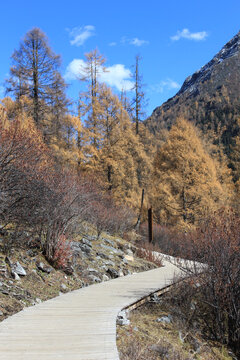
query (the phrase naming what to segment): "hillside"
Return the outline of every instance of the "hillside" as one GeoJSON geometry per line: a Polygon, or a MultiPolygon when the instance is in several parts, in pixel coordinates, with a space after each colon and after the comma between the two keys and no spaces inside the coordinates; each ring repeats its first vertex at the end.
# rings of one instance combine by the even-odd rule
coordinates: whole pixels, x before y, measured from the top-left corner
{"type": "Polygon", "coordinates": [[[147,126],[158,138],[164,136],[164,129],[170,129],[176,118],[181,116],[197,125],[205,132],[211,133],[215,138],[215,142],[219,142],[223,143],[226,153],[229,153],[231,144],[233,143],[232,137],[238,133],[239,129],[236,121],[240,116],[240,32],[235,36],[204,66],[186,79],[178,93],[162,105],[156,108],[151,115],[146,121],[147,126]]]}

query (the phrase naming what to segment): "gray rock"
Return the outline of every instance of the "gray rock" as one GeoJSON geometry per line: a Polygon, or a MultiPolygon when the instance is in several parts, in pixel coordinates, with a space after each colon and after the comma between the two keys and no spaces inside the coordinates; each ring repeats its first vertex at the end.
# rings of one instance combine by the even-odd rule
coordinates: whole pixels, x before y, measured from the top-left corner
{"type": "Polygon", "coordinates": [[[132,256],[133,256],[133,253],[131,249],[128,249],[125,251],[127,255],[132,256]]]}
{"type": "Polygon", "coordinates": [[[114,268],[115,265],[113,261],[109,260],[110,261],[105,261],[105,265],[108,266],[113,266],[114,268]]]}
{"type": "Polygon", "coordinates": [[[130,320],[127,318],[127,314],[126,311],[122,310],[124,311],[120,311],[117,317],[117,322],[116,320],[117,325],[124,326],[128,325],[130,324],[130,320]]]}
{"type": "Polygon", "coordinates": [[[172,316],[170,315],[166,316],[163,316],[161,317],[156,320],[157,322],[166,323],[171,323],[172,321],[172,316]]]}
{"type": "Polygon", "coordinates": [[[0,309],[0,316],[3,316],[4,314],[0,309]]]}
{"type": "Polygon", "coordinates": [[[27,274],[25,270],[21,265],[19,262],[17,262],[13,264],[12,263],[11,270],[14,272],[18,275],[22,276],[26,276],[27,274]]]}
{"type": "Polygon", "coordinates": [[[118,278],[119,276],[119,272],[113,268],[108,268],[107,272],[110,276],[112,278],[118,278]]]}
{"type": "Polygon", "coordinates": [[[90,255],[91,251],[91,247],[88,245],[81,242],[72,241],[71,243],[70,241],[70,247],[73,252],[73,255],[78,256],[82,256],[82,253],[84,253],[88,255],[90,255]]]}
{"type": "Polygon", "coordinates": [[[31,257],[33,257],[37,255],[37,250],[31,249],[30,248],[27,252],[27,255],[31,257]]]}
{"type": "Polygon", "coordinates": [[[120,277],[124,276],[123,270],[121,268],[118,273],[120,277]]]}
{"type": "Polygon", "coordinates": [[[98,277],[99,275],[99,271],[95,270],[97,269],[92,268],[88,268],[87,270],[89,274],[90,272],[90,275],[93,275],[98,277]]]}
{"type": "Polygon", "coordinates": [[[96,283],[100,283],[101,281],[101,279],[100,278],[93,275],[89,275],[88,278],[92,281],[96,283]]]}
{"type": "Polygon", "coordinates": [[[87,239],[86,238],[82,238],[81,243],[88,246],[88,247],[92,248],[92,246],[91,242],[87,239]]]}
{"type": "Polygon", "coordinates": [[[101,252],[97,252],[96,254],[103,259],[104,259],[108,260],[109,258],[109,256],[108,255],[101,252]]]}
{"type": "Polygon", "coordinates": [[[53,268],[52,267],[47,265],[42,262],[37,262],[36,264],[38,269],[49,274],[53,271],[53,268]]]}
{"type": "Polygon", "coordinates": [[[102,244],[101,243],[101,247],[111,252],[112,253],[119,254],[123,254],[123,253],[122,251],[111,246],[106,245],[102,244]]]}
{"type": "Polygon", "coordinates": [[[67,287],[63,282],[60,287],[61,287],[61,290],[67,290],[67,287]]]}
{"type": "Polygon", "coordinates": [[[108,268],[106,265],[102,265],[100,269],[103,271],[107,272],[108,268]]]}
{"type": "Polygon", "coordinates": [[[91,247],[88,246],[88,245],[81,243],[79,243],[79,247],[82,251],[83,252],[87,254],[88,255],[92,254],[91,253],[91,247]]]}
{"type": "Polygon", "coordinates": [[[64,268],[64,272],[68,275],[73,275],[74,271],[73,265],[72,267],[71,264],[69,264],[64,268]]]}
{"type": "Polygon", "coordinates": [[[103,237],[104,242],[111,246],[111,247],[115,247],[115,242],[111,240],[104,238],[103,237]]]}
{"type": "Polygon", "coordinates": [[[97,239],[97,236],[93,235],[87,235],[87,239],[90,239],[88,240],[93,241],[97,239]]]}
{"type": "Polygon", "coordinates": [[[156,352],[161,355],[162,358],[167,359],[169,356],[169,346],[158,344],[154,344],[150,346],[149,345],[149,350],[156,352]]]}
{"type": "Polygon", "coordinates": [[[102,279],[104,281],[108,281],[109,279],[109,277],[105,274],[103,274],[102,279]]]}
{"type": "Polygon", "coordinates": [[[11,272],[12,277],[13,275],[14,280],[20,280],[20,278],[18,274],[16,272],[12,271],[11,272]]]}
{"type": "Polygon", "coordinates": [[[2,287],[4,285],[1,281],[0,283],[0,287],[2,287]]]}
{"type": "Polygon", "coordinates": [[[162,301],[159,296],[155,293],[153,294],[151,294],[150,298],[150,302],[151,302],[155,303],[160,304],[162,301]]]}
{"type": "Polygon", "coordinates": [[[5,275],[7,271],[7,267],[3,265],[3,267],[1,264],[0,269],[0,273],[3,273],[5,275]]]}

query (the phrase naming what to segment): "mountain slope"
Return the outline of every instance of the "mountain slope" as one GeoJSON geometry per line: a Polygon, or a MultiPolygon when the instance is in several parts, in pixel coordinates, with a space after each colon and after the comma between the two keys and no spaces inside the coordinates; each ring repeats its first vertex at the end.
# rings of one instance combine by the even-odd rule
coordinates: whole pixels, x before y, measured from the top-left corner
{"type": "Polygon", "coordinates": [[[186,79],[178,93],[161,106],[156,108],[150,117],[146,120],[146,124],[149,128],[157,137],[161,137],[161,133],[164,133],[163,129],[169,129],[178,116],[183,116],[188,120],[199,126],[205,132],[212,132],[217,140],[223,143],[226,151],[228,153],[232,143],[232,138],[239,130],[236,120],[240,117],[240,32],[235,36],[215,55],[213,59],[200,69],[186,79]]]}

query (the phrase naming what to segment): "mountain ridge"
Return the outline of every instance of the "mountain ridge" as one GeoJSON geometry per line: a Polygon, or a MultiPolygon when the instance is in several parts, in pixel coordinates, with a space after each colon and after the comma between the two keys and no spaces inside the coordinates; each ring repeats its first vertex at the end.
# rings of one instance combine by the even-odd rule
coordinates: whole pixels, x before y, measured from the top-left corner
{"type": "Polygon", "coordinates": [[[240,118],[240,30],[231,40],[227,42],[217,54],[206,64],[185,79],[181,88],[175,95],[160,106],[155,108],[151,116],[146,119],[145,123],[151,132],[158,138],[162,138],[165,129],[169,130],[178,117],[183,117],[198,126],[204,132],[211,131],[215,133],[224,145],[227,154],[232,144],[232,138],[239,132],[239,128],[237,124],[237,119],[240,118]]]}

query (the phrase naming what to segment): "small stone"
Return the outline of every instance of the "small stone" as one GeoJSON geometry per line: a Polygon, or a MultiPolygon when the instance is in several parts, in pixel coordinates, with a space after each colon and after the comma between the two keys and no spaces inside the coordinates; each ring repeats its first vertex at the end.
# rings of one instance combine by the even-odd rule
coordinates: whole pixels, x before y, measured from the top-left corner
{"type": "Polygon", "coordinates": [[[105,261],[105,265],[114,267],[115,265],[113,261],[109,260],[110,261],[105,261]]]}
{"type": "Polygon", "coordinates": [[[121,269],[118,274],[119,274],[120,277],[124,276],[123,270],[121,269]]]}
{"type": "Polygon", "coordinates": [[[67,286],[66,285],[62,283],[61,286],[61,290],[67,290],[67,286]]]}
{"type": "Polygon", "coordinates": [[[100,278],[93,275],[89,275],[88,277],[92,282],[99,283],[101,282],[101,279],[100,278]]]}
{"type": "Polygon", "coordinates": [[[49,274],[53,271],[53,268],[47,265],[46,265],[42,262],[37,262],[36,264],[38,269],[49,274]]]}
{"type": "Polygon", "coordinates": [[[4,314],[0,309],[0,316],[3,316],[4,314]]]}
{"type": "Polygon", "coordinates": [[[134,261],[134,259],[133,255],[125,255],[124,259],[128,261],[126,262],[133,261],[134,261]]]}
{"type": "Polygon", "coordinates": [[[155,320],[158,322],[165,323],[171,323],[172,319],[171,315],[167,315],[169,316],[164,316],[155,320]]]}
{"type": "Polygon", "coordinates": [[[153,294],[151,294],[150,297],[150,302],[152,302],[158,304],[162,302],[162,301],[159,296],[155,293],[153,294]]]}
{"type": "Polygon", "coordinates": [[[127,314],[126,311],[120,311],[117,317],[116,323],[118,324],[116,325],[125,326],[130,324],[130,320],[127,318],[127,314]]]}

